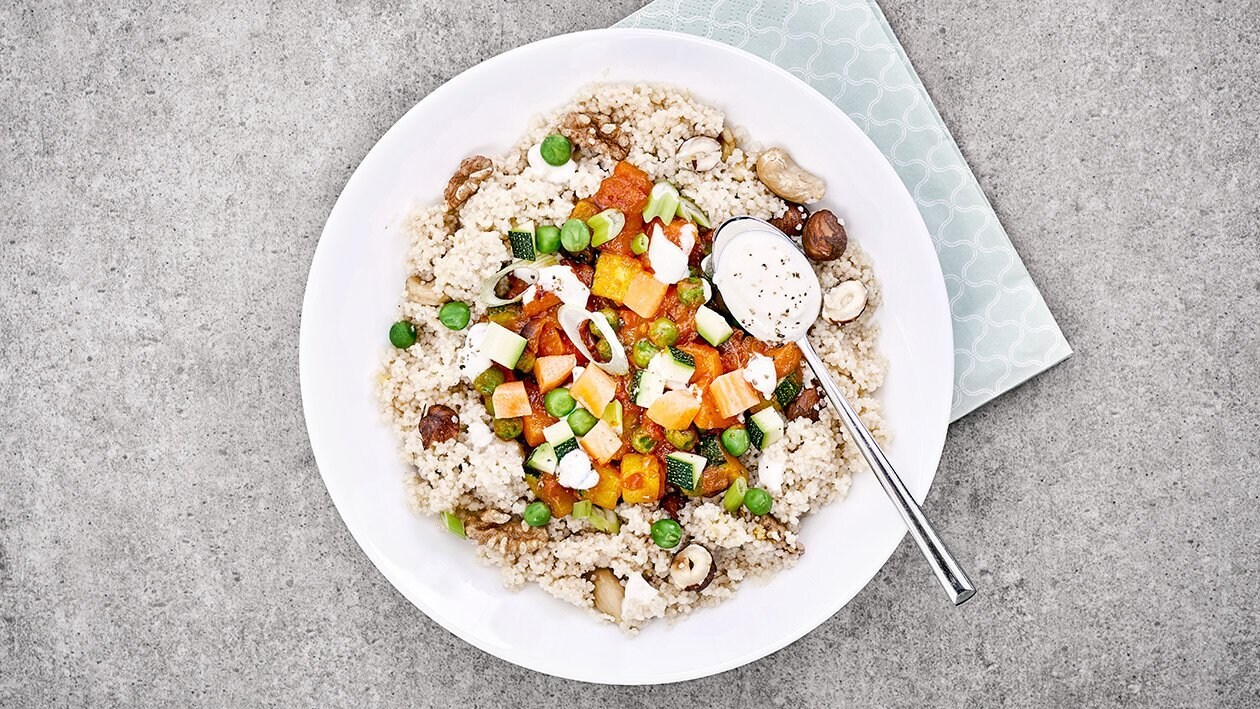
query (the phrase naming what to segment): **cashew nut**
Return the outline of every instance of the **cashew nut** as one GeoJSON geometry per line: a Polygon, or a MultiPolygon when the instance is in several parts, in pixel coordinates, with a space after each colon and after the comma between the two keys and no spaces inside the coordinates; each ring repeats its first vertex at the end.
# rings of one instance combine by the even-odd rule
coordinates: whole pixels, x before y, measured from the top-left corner
{"type": "Polygon", "coordinates": [[[810,204],[821,200],[825,193],[825,184],[822,179],[805,170],[795,163],[787,152],[779,148],[770,148],[758,157],[756,164],[758,178],[775,194],[786,200],[803,204],[810,204]]]}
{"type": "Polygon", "coordinates": [[[676,155],[679,163],[697,172],[702,172],[710,170],[717,166],[722,159],[722,145],[715,139],[705,136],[696,136],[683,142],[676,155]]]}

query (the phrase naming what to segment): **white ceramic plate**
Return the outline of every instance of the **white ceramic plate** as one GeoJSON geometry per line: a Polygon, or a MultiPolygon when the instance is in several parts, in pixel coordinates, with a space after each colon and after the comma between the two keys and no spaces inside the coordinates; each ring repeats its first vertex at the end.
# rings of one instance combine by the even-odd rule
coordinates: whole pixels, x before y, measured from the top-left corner
{"type": "MultiPolygon", "coordinates": [[[[524,131],[529,115],[561,105],[583,83],[599,80],[637,80],[673,83],[720,107],[760,143],[782,145],[829,184],[826,205],[846,219],[849,233],[873,257],[885,299],[877,313],[890,372],[881,394],[895,439],[887,452],[917,499],[925,497],[939,460],[947,424],[952,382],[952,339],[944,283],[935,253],[915,205],[891,167],[855,124],[813,89],[768,62],[722,44],[678,34],[637,30],[600,30],[556,37],[517,49],[470,69],[427,96],[384,135],[353,174],[330,215],[313,260],[303,307],[300,346],[301,385],[309,436],[323,479],[340,514],[361,547],[393,585],[433,620],[470,643],[505,660],[552,675],[598,683],[637,684],[672,682],[713,674],[756,660],[800,638],[845,605],[880,569],[905,533],[902,523],[869,471],[856,476],[849,498],[808,518],[801,532],[807,551],[797,565],[766,583],[746,582],[734,599],[671,624],[659,621],[632,638],[532,586],[518,593],[504,590],[496,570],[477,563],[470,544],[445,532],[436,520],[414,517],[405,507],[401,481],[406,472],[374,398],[373,383],[404,280],[405,239],[391,227],[412,201],[437,201],[454,166],[467,154],[504,152],[524,131]]],[[[922,583],[933,583],[925,566],[922,583]]]]}

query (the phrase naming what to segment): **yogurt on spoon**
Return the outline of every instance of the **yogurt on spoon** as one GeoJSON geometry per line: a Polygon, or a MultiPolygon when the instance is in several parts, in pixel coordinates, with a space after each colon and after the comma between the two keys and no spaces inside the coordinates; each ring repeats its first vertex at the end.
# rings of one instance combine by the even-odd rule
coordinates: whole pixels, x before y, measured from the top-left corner
{"type": "Polygon", "coordinates": [[[821,305],[821,288],[816,275],[806,256],[784,235],[768,223],[749,217],[739,217],[720,226],[710,265],[713,283],[720,292],[731,315],[753,336],[768,343],[781,343],[801,339],[817,318],[821,305]]]}

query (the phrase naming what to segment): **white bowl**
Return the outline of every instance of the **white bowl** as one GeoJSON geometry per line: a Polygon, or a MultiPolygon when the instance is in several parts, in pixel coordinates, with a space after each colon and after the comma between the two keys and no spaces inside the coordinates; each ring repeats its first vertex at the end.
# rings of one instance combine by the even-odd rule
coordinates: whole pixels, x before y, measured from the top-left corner
{"type": "Polygon", "coordinates": [[[466,71],[419,102],[383,136],[351,177],[330,215],[314,257],[303,306],[300,346],[301,386],[309,436],[325,485],[354,538],[390,582],[430,618],[465,640],[505,660],[548,674],[585,681],[615,684],[664,683],[710,675],[754,661],[798,639],[835,613],[875,575],[904,536],[903,524],[869,471],[857,475],[848,498],[805,519],[801,534],[807,550],[797,565],[766,582],[745,582],[734,599],[673,623],[658,620],[633,638],[532,586],[518,593],[504,590],[497,571],[478,562],[469,543],[445,532],[436,520],[413,516],[405,506],[402,483],[406,471],[374,398],[374,382],[404,279],[405,240],[392,226],[413,200],[437,201],[454,166],[468,154],[505,151],[523,132],[530,115],[559,106],[584,82],[611,80],[665,82],[690,89],[701,99],[716,105],[761,144],[784,146],[806,167],[826,178],[829,206],[847,221],[848,232],[873,259],[885,298],[877,313],[890,370],[880,395],[894,439],[887,453],[918,500],[926,495],[942,451],[951,395],[953,349],[945,286],[936,256],[916,206],[889,164],[855,124],[812,88],[767,62],[725,45],[676,33],[610,29],[559,36],[513,50],[466,71]]]}

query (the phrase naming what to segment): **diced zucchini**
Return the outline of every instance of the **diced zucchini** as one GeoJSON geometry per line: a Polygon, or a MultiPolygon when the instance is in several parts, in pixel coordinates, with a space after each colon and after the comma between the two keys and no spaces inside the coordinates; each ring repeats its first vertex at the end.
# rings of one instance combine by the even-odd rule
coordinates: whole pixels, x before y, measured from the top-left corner
{"type": "Polygon", "coordinates": [[[759,450],[763,450],[783,437],[784,433],[785,423],[781,415],[771,406],[748,416],[747,421],[747,428],[751,441],[759,450]]]}
{"type": "Polygon", "coordinates": [[[695,370],[695,361],[691,355],[674,347],[670,347],[654,356],[649,363],[648,371],[654,373],[664,381],[685,385],[689,382],[695,370]]]}
{"type": "Polygon", "coordinates": [[[480,352],[492,361],[509,369],[514,369],[527,344],[526,339],[497,323],[491,322],[485,332],[484,338],[479,348],[480,352]]]}
{"type": "Polygon", "coordinates": [[[545,439],[553,448],[563,441],[573,439],[575,435],[567,420],[562,418],[557,423],[549,425],[543,429],[543,434],[545,439]]]}
{"type": "Polygon", "coordinates": [[[514,259],[534,260],[536,256],[534,237],[535,228],[532,222],[526,222],[516,226],[507,233],[514,259]]]}
{"type": "Polygon", "coordinates": [[[578,441],[574,438],[568,438],[558,443],[553,446],[557,461],[563,459],[565,455],[578,449],[578,441]]]}
{"type": "Polygon", "coordinates": [[[671,452],[666,457],[666,477],[667,481],[686,491],[694,491],[698,488],[703,471],[709,461],[704,456],[696,454],[683,452],[671,452]]]}
{"type": "Polygon", "coordinates": [[[705,435],[700,438],[698,453],[705,457],[711,465],[718,466],[725,464],[726,460],[718,435],[705,435]]]}
{"type": "Polygon", "coordinates": [[[707,342],[715,347],[721,345],[731,337],[733,329],[722,315],[715,311],[704,306],[700,306],[695,315],[695,319],[697,331],[707,342]]]}
{"type": "Polygon", "coordinates": [[[636,405],[647,408],[664,394],[665,386],[664,380],[657,374],[648,370],[635,370],[631,393],[636,405]]]}
{"type": "Polygon", "coordinates": [[[794,376],[789,376],[780,381],[773,392],[773,396],[780,406],[786,408],[795,400],[803,389],[794,376]]]}
{"type": "Polygon", "coordinates": [[[620,210],[610,208],[606,209],[587,220],[587,224],[592,230],[591,246],[597,247],[614,239],[621,233],[625,224],[625,216],[620,210]]]}
{"type": "Polygon", "coordinates": [[[525,463],[526,466],[534,470],[545,473],[553,473],[557,470],[558,459],[551,443],[545,442],[534,449],[525,463]]]}

